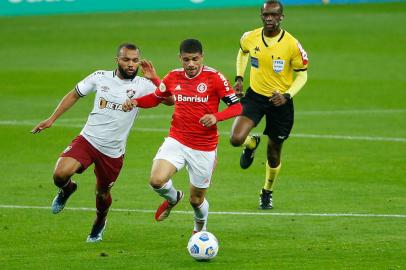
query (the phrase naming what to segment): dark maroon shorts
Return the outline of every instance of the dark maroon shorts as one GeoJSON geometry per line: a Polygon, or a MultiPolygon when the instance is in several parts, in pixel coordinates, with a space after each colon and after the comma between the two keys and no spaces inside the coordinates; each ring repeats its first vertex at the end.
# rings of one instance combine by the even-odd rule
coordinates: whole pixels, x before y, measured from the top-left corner
{"type": "Polygon", "coordinates": [[[80,170],[76,173],[81,173],[84,171],[93,163],[95,164],[94,172],[96,176],[97,182],[97,186],[103,189],[111,188],[118,177],[120,172],[123,165],[124,156],[117,158],[112,158],[103,154],[91,145],[83,136],[79,135],[72,142],[60,156],[61,157],[69,157],[73,158],[79,162],[82,166],[80,170]]]}

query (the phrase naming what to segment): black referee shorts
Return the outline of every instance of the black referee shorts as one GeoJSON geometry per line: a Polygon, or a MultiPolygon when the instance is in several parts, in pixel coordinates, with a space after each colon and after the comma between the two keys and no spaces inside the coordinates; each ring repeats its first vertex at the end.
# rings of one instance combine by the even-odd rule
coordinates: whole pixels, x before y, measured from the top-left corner
{"type": "Polygon", "coordinates": [[[266,126],[263,132],[264,135],[268,135],[273,141],[281,143],[288,138],[292,129],[294,121],[294,108],[292,99],[283,105],[278,107],[274,106],[269,100],[269,97],[261,95],[255,92],[250,88],[248,88],[245,95],[241,100],[243,107],[242,115],[247,117],[254,121],[256,127],[264,115],[266,116],[266,126]]]}

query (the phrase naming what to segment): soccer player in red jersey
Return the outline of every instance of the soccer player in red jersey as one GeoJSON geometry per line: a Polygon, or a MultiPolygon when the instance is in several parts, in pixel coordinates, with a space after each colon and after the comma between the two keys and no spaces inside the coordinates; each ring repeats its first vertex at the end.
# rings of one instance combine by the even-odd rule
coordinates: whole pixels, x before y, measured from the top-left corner
{"type": "Polygon", "coordinates": [[[157,106],[163,98],[173,97],[175,106],[169,135],[159,149],[154,159],[151,171],[150,184],[154,190],[165,199],[156,212],[155,219],[160,222],[168,217],[172,208],[183,198],[183,192],[174,188],[172,178],[176,172],[186,166],[189,174],[190,186],[190,195],[189,200],[194,212],[194,232],[206,230],[209,204],[205,197],[206,191],[209,186],[216,163],[216,152],[218,141],[218,133],[216,123],[231,118],[240,114],[243,109],[229,82],[221,73],[212,68],[203,65],[203,50],[200,41],[193,39],[185,39],[180,46],[180,58],[183,68],[173,70],[166,75],[158,88],[154,93],[138,98],[127,101],[123,106],[123,110],[130,110],[135,107],[147,108],[157,106]],[[222,111],[218,111],[221,99],[228,107],[222,111]]]}

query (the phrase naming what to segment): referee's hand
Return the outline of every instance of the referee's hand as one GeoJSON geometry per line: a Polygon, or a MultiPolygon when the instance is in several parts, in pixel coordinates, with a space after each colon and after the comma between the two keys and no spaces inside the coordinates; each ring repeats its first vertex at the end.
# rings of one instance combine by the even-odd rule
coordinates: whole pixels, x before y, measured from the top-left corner
{"type": "Polygon", "coordinates": [[[243,88],[243,84],[242,80],[238,79],[237,79],[234,86],[234,91],[235,89],[236,95],[239,99],[240,98],[244,96],[243,88]]]}
{"type": "Polygon", "coordinates": [[[284,105],[287,101],[286,97],[278,91],[275,91],[270,98],[269,101],[273,103],[273,105],[277,107],[280,106],[284,105]]]}

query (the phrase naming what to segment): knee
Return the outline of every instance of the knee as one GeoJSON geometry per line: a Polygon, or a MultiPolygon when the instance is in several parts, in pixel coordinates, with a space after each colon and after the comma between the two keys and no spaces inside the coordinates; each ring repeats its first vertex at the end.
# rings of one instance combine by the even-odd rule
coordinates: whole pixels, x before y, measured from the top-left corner
{"type": "Polygon", "coordinates": [[[53,175],[54,183],[57,184],[65,183],[68,179],[69,180],[72,175],[72,173],[68,170],[64,168],[59,168],[59,167],[55,169],[53,175]]]}
{"type": "Polygon", "coordinates": [[[190,204],[193,208],[196,208],[200,206],[204,201],[204,197],[190,196],[189,200],[190,204]]]}
{"type": "Polygon", "coordinates": [[[95,193],[96,197],[96,200],[102,201],[106,201],[110,196],[110,193],[108,192],[98,190],[97,189],[95,193]]]}
{"type": "Polygon", "coordinates": [[[232,134],[230,138],[230,144],[235,147],[240,146],[244,143],[245,137],[242,136],[237,134],[232,134]]]}
{"type": "Polygon", "coordinates": [[[164,179],[161,179],[163,178],[156,175],[152,175],[151,174],[149,183],[152,188],[156,189],[160,189],[165,183],[164,179]]]}

